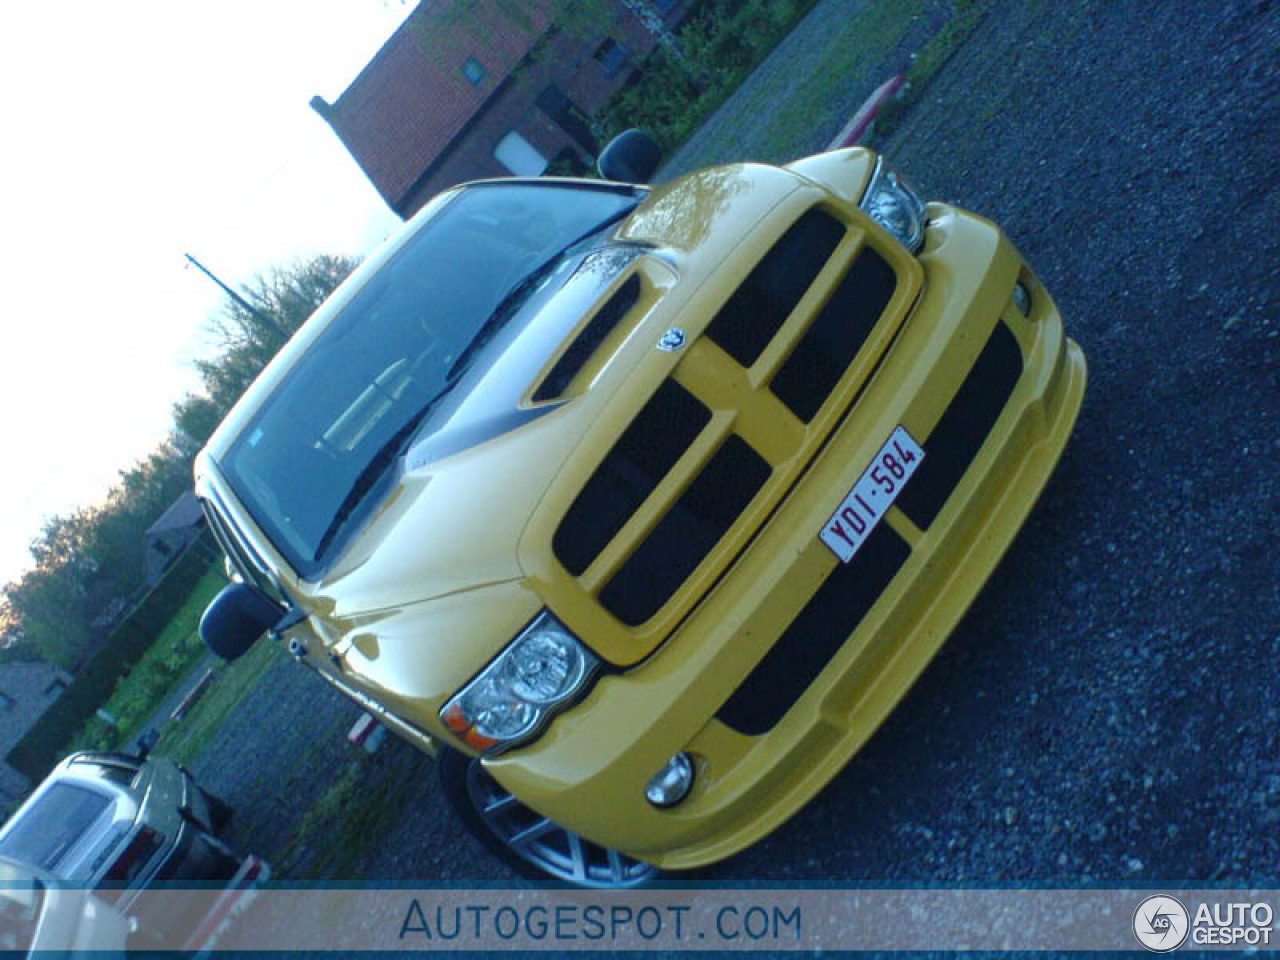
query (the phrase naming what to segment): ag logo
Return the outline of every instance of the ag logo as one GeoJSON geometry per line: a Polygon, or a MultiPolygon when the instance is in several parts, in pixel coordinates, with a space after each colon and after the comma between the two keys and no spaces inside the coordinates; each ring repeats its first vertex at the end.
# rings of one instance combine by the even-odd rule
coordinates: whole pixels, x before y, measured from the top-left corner
{"type": "Polygon", "coordinates": [[[1135,912],[1133,919],[1134,934],[1143,947],[1154,952],[1169,952],[1178,948],[1185,942],[1189,931],[1189,914],[1184,905],[1174,897],[1163,895],[1154,895],[1141,902],[1135,912]]]}
{"type": "Polygon", "coordinates": [[[657,346],[658,349],[668,352],[674,352],[683,347],[686,341],[686,334],[680,327],[674,327],[667,330],[659,340],[657,346]]]}

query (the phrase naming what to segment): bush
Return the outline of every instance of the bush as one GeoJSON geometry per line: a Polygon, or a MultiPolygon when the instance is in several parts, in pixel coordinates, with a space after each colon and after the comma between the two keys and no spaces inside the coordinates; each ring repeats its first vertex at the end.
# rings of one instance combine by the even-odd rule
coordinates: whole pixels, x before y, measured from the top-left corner
{"type": "Polygon", "coordinates": [[[659,44],[599,115],[598,124],[602,143],[628,128],[638,127],[649,133],[669,152],[679,145],[715,110],[811,7],[816,0],[746,0],[704,0],[677,33],[683,57],[674,56],[665,46],[659,44]]]}

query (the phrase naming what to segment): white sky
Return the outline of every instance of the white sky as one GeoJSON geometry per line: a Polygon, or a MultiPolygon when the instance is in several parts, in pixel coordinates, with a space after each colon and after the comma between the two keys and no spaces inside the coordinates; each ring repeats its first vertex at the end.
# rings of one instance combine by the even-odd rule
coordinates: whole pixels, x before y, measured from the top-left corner
{"type": "Polygon", "coordinates": [[[268,267],[312,253],[363,253],[397,223],[328,126],[307,105],[314,94],[335,100],[413,6],[389,0],[134,0],[6,3],[0,17],[0,219],[0,274],[7,304],[0,342],[0,399],[5,439],[0,480],[0,585],[18,576],[29,563],[27,547],[47,517],[99,501],[123,470],[150,451],[171,425],[171,405],[196,384],[191,359],[210,352],[205,327],[222,295],[182,257],[189,251],[235,287],[268,267]]]}

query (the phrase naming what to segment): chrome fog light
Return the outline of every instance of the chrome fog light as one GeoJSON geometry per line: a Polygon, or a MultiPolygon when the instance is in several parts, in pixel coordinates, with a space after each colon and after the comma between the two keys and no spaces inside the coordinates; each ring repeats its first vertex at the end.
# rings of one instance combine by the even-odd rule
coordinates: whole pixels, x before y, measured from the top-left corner
{"type": "Polygon", "coordinates": [[[1031,310],[1031,297],[1029,292],[1025,285],[1019,280],[1013,288],[1013,300],[1016,307],[1021,314],[1025,317],[1029,317],[1031,310]]]}
{"type": "Polygon", "coordinates": [[[682,752],[671,758],[648,783],[645,789],[646,799],[655,806],[662,808],[674,806],[679,803],[688,795],[694,781],[694,765],[688,753],[682,752]]]}

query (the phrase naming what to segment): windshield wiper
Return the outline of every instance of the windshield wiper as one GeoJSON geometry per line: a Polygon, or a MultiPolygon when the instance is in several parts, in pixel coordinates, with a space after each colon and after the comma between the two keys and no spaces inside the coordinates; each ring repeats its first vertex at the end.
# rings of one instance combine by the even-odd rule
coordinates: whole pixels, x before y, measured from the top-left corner
{"type": "Polygon", "coordinates": [[[317,544],[313,558],[318,561],[325,553],[340,530],[370,491],[405,450],[416,433],[417,429],[436,405],[457,383],[457,377],[449,377],[443,387],[438,391],[392,435],[387,439],[357,476],[317,544]]]}
{"type": "Polygon", "coordinates": [[[540,284],[561,264],[568,247],[554,255],[518,282],[505,294],[487,319],[450,367],[446,377],[449,382],[456,381],[474,360],[479,351],[503,328],[511,317],[540,284]]]}
{"type": "Polygon", "coordinates": [[[598,237],[608,228],[628,214],[632,208],[626,208],[594,225],[576,238],[562,247],[505,293],[484,323],[451,366],[446,377],[452,382],[462,375],[481,349],[503,328],[511,317],[545,279],[565,262],[566,258],[576,251],[596,242],[598,237]]]}
{"type": "Polygon", "coordinates": [[[455,387],[480,350],[505,324],[510,317],[536,288],[561,262],[571,243],[519,281],[506,293],[493,312],[450,367],[446,375],[444,386],[435,394],[394,434],[383,444],[359,474],[318,542],[314,555],[316,561],[322,557],[342,527],[391,464],[402,454],[421,423],[438,402],[455,387]]]}

